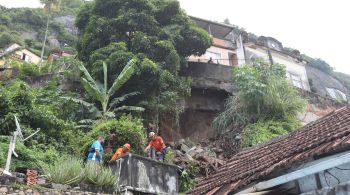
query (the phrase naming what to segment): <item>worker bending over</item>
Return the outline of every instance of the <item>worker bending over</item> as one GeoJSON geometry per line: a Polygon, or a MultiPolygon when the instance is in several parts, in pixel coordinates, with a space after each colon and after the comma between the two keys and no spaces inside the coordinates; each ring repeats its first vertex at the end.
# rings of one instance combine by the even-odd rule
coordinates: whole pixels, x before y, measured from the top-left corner
{"type": "Polygon", "coordinates": [[[150,141],[148,145],[145,149],[145,152],[149,152],[148,154],[150,158],[156,160],[163,161],[166,154],[166,146],[164,143],[163,139],[159,136],[157,136],[154,132],[150,132],[149,135],[150,141]]]}
{"type": "Polygon", "coordinates": [[[115,153],[112,157],[110,161],[110,162],[115,161],[118,157],[128,154],[130,152],[130,148],[131,148],[130,144],[127,143],[123,145],[123,147],[118,148],[115,153]]]}

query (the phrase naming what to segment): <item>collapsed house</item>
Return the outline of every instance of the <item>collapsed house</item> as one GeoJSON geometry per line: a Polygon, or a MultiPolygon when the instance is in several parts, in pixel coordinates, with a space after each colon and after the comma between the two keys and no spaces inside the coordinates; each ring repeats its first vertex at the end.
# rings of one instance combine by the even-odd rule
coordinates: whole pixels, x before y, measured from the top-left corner
{"type": "Polygon", "coordinates": [[[205,178],[201,180],[189,194],[247,194],[251,193],[268,194],[306,194],[310,195],[317,194],[341,194],[350,194],[350,107],[347,106],[337,110],[287,135],[280,137],[262,145],[247,149],[235,155],[223,166],[205,178]]]}

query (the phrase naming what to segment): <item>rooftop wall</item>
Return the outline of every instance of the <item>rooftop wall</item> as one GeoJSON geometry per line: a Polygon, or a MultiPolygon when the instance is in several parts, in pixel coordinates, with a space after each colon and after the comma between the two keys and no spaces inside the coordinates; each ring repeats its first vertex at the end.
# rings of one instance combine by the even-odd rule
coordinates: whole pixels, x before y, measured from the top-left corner
{"type": "Polygon", "coordinates": [[[126,189],[131,190],[137,192],[157,194],[178,194],[178,178],[177,167],[167,164],[155,161],[147,158],[132,154],[128,154],[119,158],[114,162],[110,164],[110,166],[119,179],[119,185],[122,189],[126,189]]]}

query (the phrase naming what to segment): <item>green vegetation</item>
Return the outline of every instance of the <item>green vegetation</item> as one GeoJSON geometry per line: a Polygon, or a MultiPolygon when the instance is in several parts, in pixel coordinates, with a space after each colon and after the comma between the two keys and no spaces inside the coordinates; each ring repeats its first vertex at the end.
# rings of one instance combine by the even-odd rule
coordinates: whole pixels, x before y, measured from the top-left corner
{"type": "Polygon", "coordinates": [[[117,185],[117,180],[116,176],[109,167],[101,167],[97,166],[94,164],[89,164],[89,163],[85,165],[84,172],[84,178],[83,182],[89,184],[91,184],[101,186],[111,186],[116,187],[117,185]]]}
{"type": "Polygon", "coordinates": [[[63,157],[59,157],[53,164],[49,165],[44,165],[43,168],[45,174],[47,179],[52,182],[55,183],[70,185],[77,184],[81,182],[84,176],[83,163],[80,159],[72,157],[65,156],[63,157]]]}
{"type": "Polygon", "coordinates": [[[144,107],[152,112],[150,116],[157,126],[160,113],[174,113],[176,118],[182,110],[178,105],[178,101],[182,98],[190,95],[190,80],[179,76],[178,73],[181,67],[185,67],[187,64],[185,58],[191,55],[199,55],[204,54],[207,48],[211,45],[212,41],[211,37],[204,31],[191,22],[188,16],[180,9],[179,2],[175,1],[171,1],[133,0],[129,1],[115,0],[96,0],[96,1],[85,4],[77,16],[76,24],[80,31],[77,48],[79,59],[86,63],[86,67],[99,81],[103,80],[103,60],[108,64],[108,84],[111,85],[114,77],[111,75],[118,75],[130,59],[137,59],[135,65],[135,73],[130,80],[121,90],[127,92],[139,91],[140,95],[136,101],[138,102],[142,101],[144,107]]]}
{"type": "Polygon", "coordinates": [[[179,191],[183,193],[186,193],[190,191],[195,185],[197,183],[195,179],[194,178],[199,172],[200,171],[200,167],[198,165],[191,161],[188,162],[187,170],[185,170],[181,173],[180,178],[180,187],[179,191]]]}
{"type": "Polygon", "coordinates": [[[64,156],[58,158],[52,165],[44,166],[44,172],[46,176],[51,182],[56,183],[69,185],[73,185],[83,183],[96,185],[101,186],[111,186],[116,187],[117,183],[117,178],[112,172],[110,168],[106,168],[98,166],[99,165],[89,163],[84,166],[82,160],[75,157],[64,156]]]}
{"type": "MultiPolygon", "coordinates": [[[[107,137],[110,134],[115,134],[117,139],[112,140],[110,144],[114,147],[118,147],[123,145],[127,143],[131,144],[133,151],[137,153],[142,154],[142,146],[146,144],[145,130],[142,123],[141,119],[133,117],[130,115],[123,115],[118,119],[112,119],[100,121],[93,126],[92,130],[83,137],[79,143],[80,146],[84,146],[82,152],[87,150],[87,149],[91,144],[99,135],[103,135],[107,137]]],[[[106,159],[106,162],[111,159],[106,159]]]]}
{"type": "Polygon", "coordinates": [[[102,118],[104,119],[109,118],[113,118],[116,116],[114,112],[126,110],[127,111],[143,111],[144,109],[140,107],[132,106],[127,106],[115,107],[119,105],[129,97],[131,96],[138,95],[135,92],[126,94],[120,97],[114,98],[112,101],[111,98],[130,78],[134,72],[134,61],[130,60],[126,66],[125,66],[121,72],[115,79],[111,87],[108,90],[107,73],[107,65],[103,62],[104,77],[104,81],[103,85],[101,85],[93,79],[89,73],[83,65],[79,63],[79,68],[83,73],[85,77],[81,79],[84,88],[88,94],[95,100],[99,102],[102,109],[100,112],[93,104],[88,103],[83,100],[75,99],[70,98],[70,100],[80,103],[90,108],[90,110],[94,111],[94,115],[98,118],[102,118]]]}
{"type": "MultiPolygon", "coordinates": [[[[75,0],[71,1],[63,0],[60,3],[60,10],[55,9],[53,14],[47,15],[49,9],[35,8],[37,9],[29,8],[6,8],[0,5],[0,49],[11,43],[15,42],[29,49],[33,52],[40,56],[42,50],[44,47],[44,56],[47,56],[51,50],[59,48],[75,52],[74,46],[77,38],[65,29],[63,24],[54,20],[58,17],[69,15],[76,15],[79,8],[83,3],[81,0],[75,0]],[[43,41],[47,38],[52,41],[43,47],[43,41]],[[47,36],[45,35],[47,31],[47,36]]],[[[46,8],[49,8],[48,6],[54,4],[49,4],[45,1],[46,8]]],[[[54,6],[50,6],[50,11],[52,7],[54,6]]]]}
{"type": "Polygon", "coordinates": [[[270,140],[270,139],[280,135],[285,134],[295,129],[299,124],[297,117],[298,112],[302,111],[306,105],[306,101],[299,96],[298,91],[287,82],[285,78],[285,69],[283,65],[274,64],[272,67],[267,63],[263,61],[258,61],[254,64],[245,66],[238,68],[234,68],[234,72],[233,81],[238,90],[238,94],[228,98],[225,107],[225,111],[219,114],[213,122],[213,126],[221,132],[224,132],[229,129],[243,129],[243,142],[246,147],[270,140]]]}
{"type": "MultiPolygon", "coordinates": [[[[17,157],[13,157],[10,169],[13,170],[17,167],[22,167],[37,168],[42,166],[42,165],[54,163],[57,159],[59,156],[59,152],[52,146],[46,146],[46,147],[41,144],[38,144],[34,141],[32,146],[29,147],[25,145],[20,141],[17,141],[16,148],[16,152],[18,155],[18,159],[17,157]]],[[[8,148],[10,141],[9,137],[1,136],[0,139],[0,167],[4,167],[6,163],[8,148]]]]}

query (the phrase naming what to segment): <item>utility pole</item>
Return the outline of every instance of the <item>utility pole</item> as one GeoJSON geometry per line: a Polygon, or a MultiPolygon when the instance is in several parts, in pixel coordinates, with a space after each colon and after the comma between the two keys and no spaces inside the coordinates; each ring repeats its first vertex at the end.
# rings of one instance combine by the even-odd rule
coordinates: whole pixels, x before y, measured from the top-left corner
{"type": "Polygon", "coordinates": [[[272,66],[274,64],[272,56],[271,51],[268,45],[267,47],[267,51],[269,59],[270,65],[272,66]]]}

